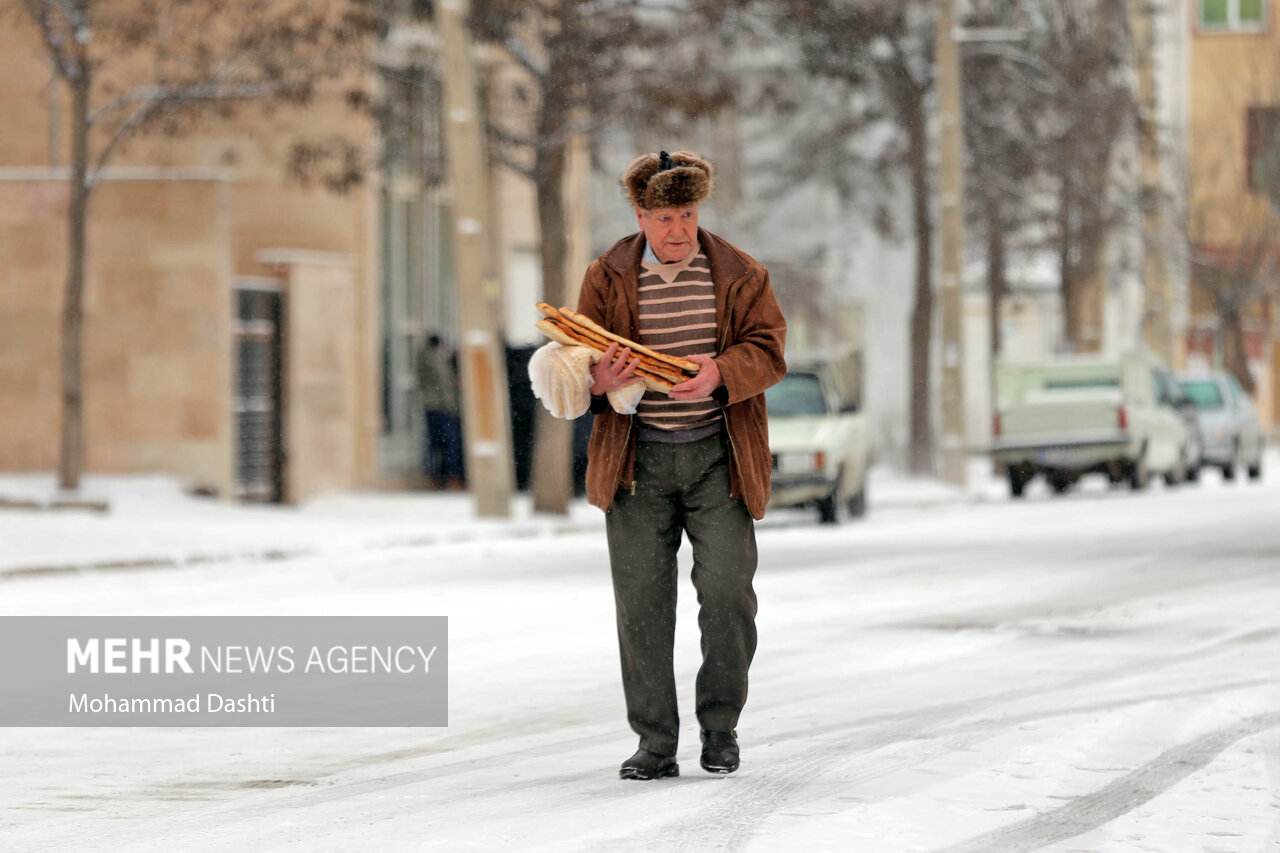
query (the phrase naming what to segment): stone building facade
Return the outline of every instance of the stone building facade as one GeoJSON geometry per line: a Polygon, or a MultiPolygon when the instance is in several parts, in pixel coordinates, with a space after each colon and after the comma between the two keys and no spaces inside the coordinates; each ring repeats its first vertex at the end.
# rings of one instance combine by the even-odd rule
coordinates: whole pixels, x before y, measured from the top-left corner
{"type": "MultiPolygon", "coordinates": [[[[89,208],[83,352],[85,474],[163,472],[177,475],[199,490],[224,496],[299,501],[323,492],[377,483],[381,382],[381,184],[376,175],[342,195],[288,177],[289,148],[297,139],[343,136],[373,150],[377,135],[372,117],[352,111],[334,94],[303,110],[247,105],[228,116],[205,120],[175,138],[140,137],[120,149],[93,192],[89,208]]],[[[53,77],[36,31],[20,10],[10,9],[0,21],[0,213],[0,471],[51,471],[57,467],[60,426],[60,339],[67,246],[69,136],[64,88],[53,77]]]]}

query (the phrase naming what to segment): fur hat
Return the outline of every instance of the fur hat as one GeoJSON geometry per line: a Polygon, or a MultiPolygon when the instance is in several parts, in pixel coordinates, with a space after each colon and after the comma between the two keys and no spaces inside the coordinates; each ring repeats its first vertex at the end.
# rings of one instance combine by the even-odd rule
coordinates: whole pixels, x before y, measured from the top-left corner
{"type": "Polygon", "coordinates": [[[652,153],[640,156],[630,163],[623,174],[622,183],[631,204],[635,207],[647,210],[685,207],[701,203],[710,196],[713,186],[711,164],[692,152],[680,151],[670,154],[663,151],[658,154],[652,153]]]}

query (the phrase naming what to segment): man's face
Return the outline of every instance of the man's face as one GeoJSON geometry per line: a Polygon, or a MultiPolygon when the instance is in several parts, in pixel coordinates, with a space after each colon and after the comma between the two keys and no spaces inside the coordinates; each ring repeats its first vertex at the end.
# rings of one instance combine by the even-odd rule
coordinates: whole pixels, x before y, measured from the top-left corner
{"type": "Polygon", "coordinates": [[[697,245],[698,205],[691,205],[686,207],[645,210],[637,208],[637,217],[640,229],[659,260],[666,263],[682,260],[697,245]]]}

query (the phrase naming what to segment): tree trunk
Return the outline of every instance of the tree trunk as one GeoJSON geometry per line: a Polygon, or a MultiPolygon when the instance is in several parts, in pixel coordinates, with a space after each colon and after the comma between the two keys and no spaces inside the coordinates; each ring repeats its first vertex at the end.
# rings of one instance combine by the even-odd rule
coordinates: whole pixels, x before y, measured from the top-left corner
{"type": "Polygon", "coordinates": [[[77,75],[69,81],[72,91],[72,151],[68,224],[68,262],[62,320],[62,415],[58,478],[59,489],[70,491],[79,490],[83,456],[83,398],[82,375],[83,300],[85,280],[86,225],[89,190],[87,183],[89,122],[89,103],[91,80],[89,63],[79,62],[77,75]]]}
{"type": "MultiPolygon", "coordinates": [[[[540,149],[536,168],[537,202],[540,231],[540,250],[544,300],[557,307],[565,305],[567,240],[563,192],[566,163],[565,146],[567,115],[559,102],[544,104],[539,138],[546,141],[547,147],[540,149]]],[[[572,422],[551,416],[542,406],[538,406],[530,484],[535,511],[566,515],[572,491],[572,422]]],[[[549,86],[546,98],[555,98],[555,90],[549,86]]]]}
{"type": "Polygon", "coordinates": [[[1106,169],[1095,164],[1088,172],[1090,196],[1080,200],[1080,221],[1077,236],[1077,252],[1075,283],[1075,310],[1076,328],[1073,340],[1076,352],[1101,353],[1103,341],[1103,319],[1107,288],[1106,262],[1107,234],[1105,200],[1108,181],[1106,169]]]}
{"type": "Polygon", "coordinates": [[[913,216],[916,247],[915,299],[911,322],[910,445],[908,459],[909,471],[929,475],[934,469],[931,412],[932,401],[930,359],[933,317],[932,262],[932,229],[928,172],[928,147],[923,96],[916,96],[908,106],[906,122],[909,140],[909,158],[913,200],[913,216]]]}
{"type": "Polygon", "coordinates": [[[1074,207],[1069,175],[1063,174],[1061,183],[1058,210],[1058,248],[1060,272],[1060,293],[1062,308],[1062,322],[1063,338],[1072,351],[1076,351],[1076,337],[1078,329],[1078,308],[1076,280],[1076,268],[1073,262],[1074,236],[1073,221],[1074,207]]]}
{"type": "Polygon", "coordinates": [[[1235,377],[1245,391],[1252,396],[1256,392],[1256,386],[1248,366],[1248,358],[1244,342],[1243,313],[1238,310],[1220,310],[1223,362],[1223,369],[1235,377]]]}
{"type": "Polygon", "coordinates": [[[989,343],[992,366],[1001,353],[1003,344],[1001,322],[1003,300],[1007,291],[1006,273],[1007,263],[1007,249],[1000,197],[993,193],[983,193],[987,231],[987,281],[989,301],[989,343]]]}

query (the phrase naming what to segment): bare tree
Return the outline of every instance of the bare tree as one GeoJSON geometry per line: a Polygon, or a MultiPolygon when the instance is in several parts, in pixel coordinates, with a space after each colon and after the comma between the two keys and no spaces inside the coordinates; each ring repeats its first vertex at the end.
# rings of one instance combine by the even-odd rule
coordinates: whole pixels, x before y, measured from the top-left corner
{"type": "MultiPolygon", "coordinates": [[[[1047,80],[1039,58],[1029,53],[1022,43],[1024,39],[965,42],[962,53],[963,124],[966,156],[966,194],[968,222],[978,224],[989,300],[989,352],[994,362],[1002,350],[1002,303],[1008,291],[1009,256],[1014,247],[1028,240],[1035,220],[1036,198],[1042,187],[1038,179],[1038,151],[1045,140],[1040,138],[1037,116],[1046,88],[1053,89],[1052,82],[1047,80]]],[[[971,15],[963,22],[966,28],[1007,28],[1024,23],[1012,16],[1003,0],[970,3],[971,15]]]]}
{"type": "Polygon", "coordinates": [[[975,28],[1016,26],[1021,35],[1014,41],[975,41],[964,44],[965,137],[971,222],[981,223],[986,255],[993,355],[1000,351],[1000,306],[1006,292],[1007,257],[1012,246],[1052,249],[1058,257],[1065,340],[1077,351],[1099,346],[1103,265],[1107,239],[1131,212],[1129,201],[1118,188],[1114,154],[1122,138],[1134,131],[1137,114],[1130,77],[1133,56],[1126,21],[1127,0],[1046,0],[1015,13],[1008,0],[973,0],[965,26],[975,28]]]}
{"type": "MultiPolygon", "coordinates": [[[[1047,0],[1021,13],[1007,0],[972,0],[964,24],[969,27],[1020,27],[1024,36],[1013,43],[967,41],[962,45],[969,221],[981,224],[991,302],[992,352],[1001,348],[999,315],[1011,247],[1053,246],[1059,254],[1068,338],[1080,343],[1088,330],[1083,308],[1090,288],[1098,286],[1107,234],[1127,211],[1115,203],[1113,151],[1131,126],[1133,111],[1127,71],[1129,59],[1124,0],[1047,0]]],[[[762,0],[729,5],[748,8],[794,42],[811,79],[843,85],[844,98],[792,92],[783,81],[769,88],[776,106],[800,116],[786,175],[791,183],[823,179],[846,200],[854,198],[876,210],[873,219],[882,235],[898,232],[889,203],[906,183],[911,200],[909,230],[915,246],[914,305],[910,325],[910,468],[928,472],[932,463],[933,216],[934,197],[929,138],[929,102],[934,81],[932,4],[910,0],[762,0]],[[815,100],[823,104],[816,116],[811,113],[815,100]]]]}
{"type": "Polygon", "coordinates": [[[1132,131],[1136,112],[1130,74],[1132,58],[1127,29],[1127,0],[1053,0],[1041,4],[1029,32],[1028,51],[1040,60],[1043,97],[1035,114],[1042,145],[1038,146],[1040,170],[1057,185],[1057,203],[1050,234],[1058,255],[1065,339],[1076,351],[1095,351],[1101,344],[1101,298],[1103,294],[1104,259],[1107,237],[1128,213],[1114,198],[1115,170],[1114,156],[1119,140],[1132,131]]]}
{"type": "Polygon", "coordinates": [[[1241,152],[1237,136],[1206,127],[1196,128],[1200,151],[1190,185],[1187,224],[1191,255],[1193,287],[1207,297],[1214,314],[1223,367],[1251,394],[1256,390],[1245,343],[1248,322],[1264,323],[1269,313],[1265,305],[1280,300],[1280,57],[1273,56],[1221,82],[1222,110],[1214,115],[1212,121],[1238,121],[1245,143],[1241,152]]]}
{"type": "Polygon", "coordinates": [[[349,73],[379,20],[373,0],[345,0],[274,4],[235,0],[214,4],[152,0],[125,3],[108,0],[23,0],[57,76],[69,88],[71,145],[67,271],[62,323],[62,417],[58,480],[61,489],[78,490],[84,446],[82,364],[83,299],[86,263],[86,226],[91,197],[111,159],[131,138],[149,132],[181,133],[186,119],[200,111],[229,109],[233,104],[271,99],[305,104],[321,81],[349,73]]]}
{"type": "Polygon", "coordinates": [[[1256,393],[1256,383],[1249,368],[1245,337],[1245,323],[1262,301],[1280,296],[1280,225],[1273,222],[1261,225],[1234,246],[1213,248],[1201,247],[1192,251],[1193,271],[1197,285],[1208,297],[1218,321],[1223,368],[1234,376],[1249,394],[1256,393]]]}
{"type": "MultiPolygon", "coordinates": [[[[1240,169],[1234,152],[1218,151],[1211,161],[1221,163],[1216,175],[1240,178],[1228,182],[1233,188],[1245,185],[1244,171],[1249,173],[1252,193],[1268,200],[1269,210],[1214,195],[1222,187],[1212,182],[1192,193],[1188,226],[1192,236],[1191,260],[1194,285],[1207,297],[1216,320],[1223,368],[1232,374],[1249,393],[1254,393],[1257,387],[1249,368],[1245,339],[1246,323],[1266,313],[1260,310],[1266,301],[1280,298],[1280,168],[1280,146],[1269,133],[1270,150],[1258,151],[1252,168],[1240,169]],[[1230,234],[1229,239],[1219,242],[1207,238],[1216,231],[1220,235],[1230,234]]],[[[1280,120],[1280,104],[1268,108],[1280,120]]]]}
{"type": "Polygon", "coordinates": [[[817,76],[840,81],[863,96],[850,105],[844,123],[844,138],[875,124],[896,129],[898,138],[874,151],[872,172],[906,172],[911,194],[911,230],[915,247],[914,304],[910,326],[910,423],[909,468],[920,473],[932,471],[933,441],[931,420],[932,388],[930,363],[934,307],[932,234],[933,228],[928,109],[928,99],[934,83],[931,4],[920,0],[860,0],[851,3],[840,0],[778,0],[779,26],[799,42],[807,69],[817,76]]]}

